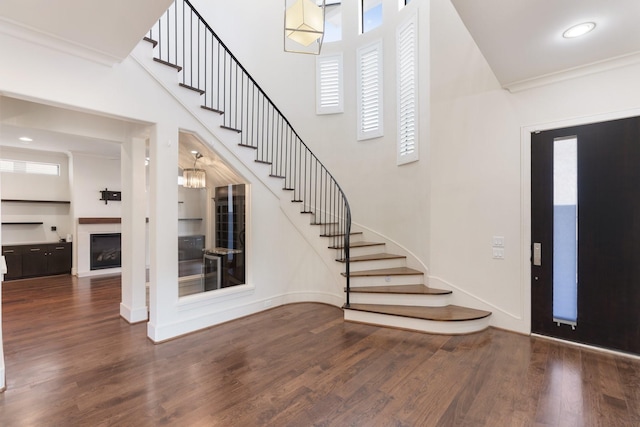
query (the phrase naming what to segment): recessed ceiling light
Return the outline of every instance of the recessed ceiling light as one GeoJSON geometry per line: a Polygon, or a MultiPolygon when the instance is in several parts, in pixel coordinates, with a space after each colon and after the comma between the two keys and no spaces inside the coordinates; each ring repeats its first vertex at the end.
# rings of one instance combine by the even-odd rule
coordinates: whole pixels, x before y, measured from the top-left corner
{"type": "Polygon", "coordinates": [[[191,154],[198,154],[198,151],[196,150],[191,150],[191,154]]]}
{"type": "Polygon", "coordinates": [[[564,38],[573,38],[581,36],[593,30],[597,25],[593,22],[586,22],[571,27],[564,32],[563,35],[564,38]]]}
{"type": "Polygon", "coordinates": [[[32,142],[33,140],[34,139],[24,136],[23,137],[19,137],[19,140],[23,142],[32,142]]]}

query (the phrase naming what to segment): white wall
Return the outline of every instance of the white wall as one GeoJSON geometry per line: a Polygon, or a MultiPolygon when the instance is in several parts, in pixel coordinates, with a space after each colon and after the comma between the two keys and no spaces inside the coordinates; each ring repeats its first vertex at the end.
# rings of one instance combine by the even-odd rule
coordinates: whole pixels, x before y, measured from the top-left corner
{"type": "MultiPolygon", "coordinates": [[[[69,168],[69,163],[67,155],[58,153],[9,147],[0,147],[0,157],[8,159],[60,164],[60,176],[39,175],[16,173],[2,173],[1,190],[2,199],[70,201],[69,168]]],[[[44,222],[40,225],[2,225],[2,243],[6,244],[55,242],[72,232],[72,224],[70,220],[70,204],[28,203],[4,202],[3,207],[2,220],[9,222],[44,222]],[[56,227],[56,231],[51,230],[52,225],[56,227]]]]}
{"type": "Polygon", "coordinates": [[[75,218],[86,217],[114,217],[119,218],[121,214],[121,201],[111,201],[107,202],[100,200],[101,196],[100,191],[107,189],[111,191],[121,191],[120,158],[108,158],[78,153],[72,153],[71,158],[73,167],[72,196],[74,204],[74,214],[75,218]]]}

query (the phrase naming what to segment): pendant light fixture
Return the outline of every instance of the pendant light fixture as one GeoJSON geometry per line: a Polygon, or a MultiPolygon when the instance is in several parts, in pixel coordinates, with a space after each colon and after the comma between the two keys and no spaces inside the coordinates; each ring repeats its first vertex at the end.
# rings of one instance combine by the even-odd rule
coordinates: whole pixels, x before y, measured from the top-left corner
{"type": "Polygon", "coordinates": [[[202,153],[197,152],[193,154],[195,158],[193,168],[189,168],[183,169],[183,187],[188,188],[206,188],[206,173],[204,169],[196,168],[196,164],[199,159],[203,157],[202,153]]]}
{"type": "Polygon", "coordinates": [[[321,48],[324,34],[325,0],[285,0],[284,51],[289,52],[314,54],[319,55],[321,48]]]}

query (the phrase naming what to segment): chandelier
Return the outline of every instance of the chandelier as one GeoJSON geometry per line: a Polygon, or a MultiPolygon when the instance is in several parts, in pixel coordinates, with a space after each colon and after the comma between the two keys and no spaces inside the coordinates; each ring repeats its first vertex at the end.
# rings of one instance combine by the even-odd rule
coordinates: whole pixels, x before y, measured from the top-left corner
{"type": "Polygon", "coordinates": [[[183,169],[183,187],[188,188],[206,188],[206,173],[204,169],[196,168],[196,164],[199,159],[203,157],[202,153],[196,152],[194,155],[195,159],[193,168],[189,168],[183,169]]]}
{"type": "Polygon", "coordinates": [[[319,54],[321,49],[324,33],[325,0],[285,0],[284,50],[287,52],[319,54]]]}

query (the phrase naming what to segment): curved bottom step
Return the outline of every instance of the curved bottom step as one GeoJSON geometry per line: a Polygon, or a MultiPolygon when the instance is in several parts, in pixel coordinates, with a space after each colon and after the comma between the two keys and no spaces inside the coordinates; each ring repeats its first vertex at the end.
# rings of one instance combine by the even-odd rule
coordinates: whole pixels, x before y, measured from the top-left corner
{"type": "Polygon", "coordinates": [[[364,304],[351,304],[349,308],[344,307],[344,320],[349,321],[378,325],[438,334],[466,334],[480,331],[486,329],[489,325],[490,312],[452,305],[441,307],[404,306],[364,304]]]}

